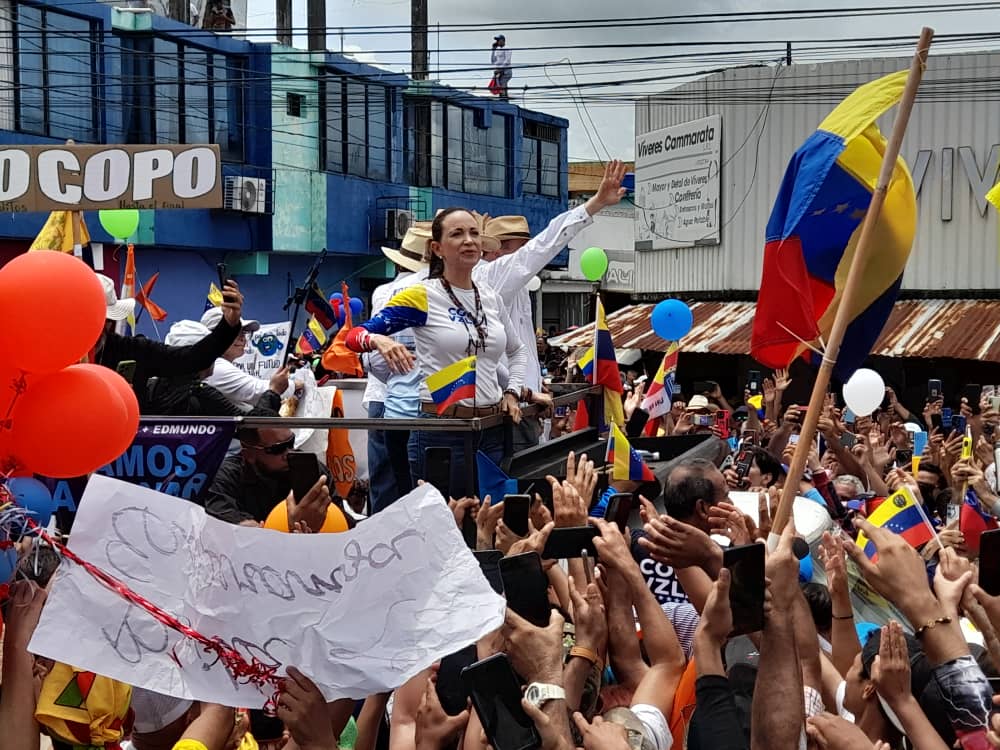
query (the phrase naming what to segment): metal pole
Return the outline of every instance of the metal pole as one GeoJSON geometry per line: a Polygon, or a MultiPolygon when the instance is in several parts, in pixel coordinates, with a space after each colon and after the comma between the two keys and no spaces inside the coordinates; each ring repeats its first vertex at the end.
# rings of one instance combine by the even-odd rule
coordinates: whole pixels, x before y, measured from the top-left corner
{"type": "Polygon", "coordinates": [[[411,0],[411,77],[415,80],[428,80],[428,23],[427,0],[411,0]]]}
{"type": "Polygon", "coordinates": [[[276,0],[276,33],[279,44],[290,46],[292,45],[292,0],[276,0]]]}
{"type": "Polygon", "coordinates": [[[325,0],[307,0],[307,14],[308,48],[311,51],[325,51],[326,47],[326,4],[325,0]]]}

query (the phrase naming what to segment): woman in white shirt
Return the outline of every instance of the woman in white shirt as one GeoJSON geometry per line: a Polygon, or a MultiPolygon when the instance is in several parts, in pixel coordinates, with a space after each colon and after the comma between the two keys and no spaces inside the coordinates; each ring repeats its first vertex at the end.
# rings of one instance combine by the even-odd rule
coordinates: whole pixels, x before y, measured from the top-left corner
{"type": "Polygon", "coordinates": [[[494,75],[499,97],[504,100],[508,99],[508,86],[512,76],[512,51],[506,48],[506,37],[502,34],[495,37],[492,47],[491,62],[494,69],[494,75]]]}
{"type": "MultiPolygon", "coordinates": [[[[479,221],[463,208],[451,208],[440,212],[434,220],[427,252],[430,265],[429,278],[393,295],[386,307],[350,332],[346,344],[356,352],[379,350],[391,369],[400,374],[419,366],[424,379],[470,356],[476,356],[474,395],[447,406],[440,417],[469,419],[503,413],[520,422],[519,396],[524,382],[527,357],[525,345],[516,337],[508,312],[497,292],[473,283],[472,272],[482,257],[484,243],[496,242],[482,235],[479,221]],[[410,327],[416,340],[416,359],[404,345],[389,337],[393,334],[410,327]],[[507,354],[510,379],[502,389],[497,372],[502,355],[507,354]]],[[[446,447],[452,449],[450,490],[455,497],[476,491],[467,485],[464,449],[466,432],[413,431],[408,445],[413,481],[426,478],[424,460],[427,447],[446,447]]],[[[503,426],[473,433],[474,446],[498,464],[503,456],[503,426]]],[[[426,383],[421,383],[421,417],[438,417],[438,407],[432,400],[426,383]]]]}

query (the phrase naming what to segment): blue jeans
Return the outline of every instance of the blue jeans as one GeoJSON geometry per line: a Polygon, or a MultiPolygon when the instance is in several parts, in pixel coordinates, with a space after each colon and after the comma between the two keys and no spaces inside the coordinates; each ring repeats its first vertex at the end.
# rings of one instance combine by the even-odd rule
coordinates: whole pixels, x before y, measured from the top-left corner
{"type": "MultiPolygon", "coordinates": [[[[368,435],[368,466],[370,494],[370,510],[373,514],[381,511],[412,490],[412,485],[406,448],[409,436],[408,431],[390,430],[369,430],[368,435]]],[[[368,418],[381,419],[384,415],[384,404],[380,402],[369,402],[368,418]]]]}
{"type": "MultiPolygon", "coordinates": [[[[469,488],[465,460],[465,440],[467,435],[472,435],[473,443],[473,469],[475,469],[475,451],[482,451],[499,466],[504,456],[504,425],[499,426],[476,433],[437,431],[414,431],[410,433],[408,448],[411,473],[414,484],[419,479],[426,479],[425,458],[425,450],[430,447],[446,447],[451,449],[450,476],[449,486],[452,496],[456,498],[471,495],[478,495],[478,487],[474,482],[473,487],[469,488]]],[[[434,419],[433,415],[421,414],[421,418],[434,419]]],[[[477,474],[473,470],[473,478],[477,474]]]]}

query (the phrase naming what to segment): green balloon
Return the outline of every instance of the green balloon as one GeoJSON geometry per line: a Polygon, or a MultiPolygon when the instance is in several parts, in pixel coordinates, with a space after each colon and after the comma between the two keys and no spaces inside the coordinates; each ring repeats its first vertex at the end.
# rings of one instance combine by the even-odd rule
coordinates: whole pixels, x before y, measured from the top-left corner
{"type": "Polygon", "coordinates": [[[126,240],[136,232],[139,224],[139,211],[135,209],[119,209],[117,210],[99,210],[99,217],[100,222],[105,231],[115,239],[126,240]]]}
{"type": "Polygon", "coordinates": [[[585,278],[592,282],[597,281],[606,273],[609,263],[606,251],[598,247],[590,247],[583,251],[580,258],[580,267],[585,278]]]}

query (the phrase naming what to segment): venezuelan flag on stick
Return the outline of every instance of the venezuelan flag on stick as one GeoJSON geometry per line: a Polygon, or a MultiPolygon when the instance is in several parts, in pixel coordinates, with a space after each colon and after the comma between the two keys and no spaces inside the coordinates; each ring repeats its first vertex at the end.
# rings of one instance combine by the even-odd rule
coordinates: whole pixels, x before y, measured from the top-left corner
{"type": "MultiPolygon", "coordinates": [[[[827,340],[839,306],[864,219],[876,185],[886,143],[874,121],[900,100],[906,83],[907,71],[897,72],[859,87],[834,109],[791,158],[767,226],[762,277],[751,341],[751,357],[772,368],[786,367],[800,354],[817,366],[822,358],[805,345],[827,340]]],[[[860,280],[834,373],[845,382],[868,356],[890,313],[902,283],[902,277],[916,230],[916,199],[912,180],[904,160],[898,157],[883,207],[871,237],[875,249],[860,274],[860,280]]]]}
{"type": "Polygon", "coordinates": [[[612,468],[611,480],[625,481],[625,480],[638,482],[655,481],[655,477],[652,472],[632,447],[624,434],[617,425],[612,424],[607,446],[606,461],[612,468]]]}
{"type": "Polygon", "coordinates": [[[446,367],[437,373],[427,378],[426,382],[432,399],[438,406],[438,414],[442,413],[450,406],[464,399],[474,399],[476,391],[476,356],[471,356],[460,360],[446,367]]]}
{"type": "Polygon", "coordinates": [[[296,353],[304,355],[310,354],[319,351],[327,341],[327,335],[325,329],[315,318],[311,318],[306,328],[300,336],[296,345],[296,353]]]}
{"type": "Polygon", "coordinates": [[[649,414],[650,419],[660,417],[670,412],[674,390],[679,348],[677,342],[671,342],[640,407],[649,414]]]}
{"type": "Polygon", "coordinates": [[[612,338],[607,325],[604,308],[599,295],[596,301],[597,312],[595,330],[593,384],[604,386],[604,417],[607,424],[616,424],[620,426],[624,424],[624,411],[622,401],[623,389],[612,338]]]}
{"type": "MultiPolygon", "coordinates": [[[[935,533],[921,506],[914,498],[908,487],[903,487],[895,493],[884,500],[866,519],[874,526],[886,529],[901,536],[913,547],[917,548],[935,538],[935,533]]],[[[859,532],[856,543],[873,562],[877,560],[876,545],[862,533],[859,532]]]]}
{"type": "Polygon", "coordinates": [[[325,329],[330,329],[336,325],[337,317],[332,307],[318,287],[314,284],[308,289],[305,303],[305,307],[308,313],[314,317],[325,329]]]}

